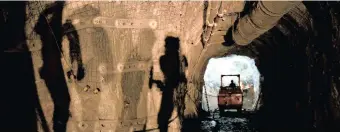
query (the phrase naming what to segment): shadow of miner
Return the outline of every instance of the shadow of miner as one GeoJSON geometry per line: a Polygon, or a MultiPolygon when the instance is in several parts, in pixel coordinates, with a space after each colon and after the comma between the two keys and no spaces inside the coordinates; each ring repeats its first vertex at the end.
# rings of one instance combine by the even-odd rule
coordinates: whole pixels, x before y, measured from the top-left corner
{"type": "Polygon", "coordinates": [[[35,77],[32,57],[30,49],[26,40],[28,38],[25,32],[27,28],[26,22],[30,22],[26,15],[32,11],[27,10],[27,2],[19,1],[14,2],[1,2],[0,7],[0,30],[0,35],[2,38],[0,41],[3,47],[3,56],[1,59],[2,69],[1,67],[2,84],[1,106],[1,118],[4,122],[1,123],[0,131],[38,131],[38,123],[39,121],[43,131],[47,132],[49,131],[45,117],[43,113],[38,95],[35,77]]]}
{"type": "Polygon", "coordinates": [[[66,131],[68,119],[70,115],[69,109],[70,105],[70,96],[64,74],[64,70],[62,64],[61,59],[63,55],[61,45],[62,38],[65,34],[70,41],[70,46],[71,60],[73,61],[77,60],[78,64],[78,73],[82,75],[79,76],[72,73],[80,81],[84,76],[84,69],[82,66],[81,55],[78,35],[75,31],[66,33],[63,31],[73,27],[69,20],[65,25],[62,25],[62,13],[64,6],[65,2],[61,1],[57,1],[54,5],[44,10],[40,15],[37,23],[34,28],[37,33],[40,37],[42,42],[42,50],[41,48],[42,55],[43,65],[40,70],[40,74],[41,78],[45,80],[46,85],[51,95],[54,104],[53,121],[53,130],[57,132],[64,132],[66,131]]]}
{"type": "Polygon", "coordinates": [[[158,114],[158,122],[159,128],[161,132],[167,132],[168,128],[169,120],[172,114],[174,108],[177,107],[178,116],[181,122],[184,115],[184,96],[185,98],[187,80],[185,76],[185,69],[188,65],[187,60],[185,56],[180,55],[179,39],[174,37],[167,37],[165,40],[165,55],[160,57],[160,68],[164,75],[164,82],[160,80],[153,80],[152,76],[153,74],[153,66],[151,69],[150,74],[149,87],[151,88],[154,82],[162,92],[162,98],[161,103],[160,110],[158,114]]]}

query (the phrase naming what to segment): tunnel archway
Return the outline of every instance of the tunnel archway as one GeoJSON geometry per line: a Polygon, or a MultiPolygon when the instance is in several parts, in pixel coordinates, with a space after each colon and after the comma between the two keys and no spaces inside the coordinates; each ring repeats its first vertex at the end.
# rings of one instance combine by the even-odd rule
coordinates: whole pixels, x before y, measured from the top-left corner
{"type": "Polygon", "coordinates": [[[255,110],[256,103],[258,99],[260,90],[260,74],[255,64],[255,60],[246,56],[234,55],[229,55],[224,57],[218,58],[211,58],[208,63],[207,68],[204,74],[204,80],[205,84],[202,89],[202,108],[206,111],[215,111],[218,109],[218,105],[217,98],[219,94],[220,88],[222,86],[229,86],[231,80],[234,81],[236,86],[240,86],[241,90],[244,92],[243,99],[243,107],[241,108],[251,111],[255,110]],[[221,75],[237,75],[240,74],[240,79],[236,76],[226,76],[221,79],[221,75]]]}
{"type": "Polygon", "coordinates": [[[260,74],[255,64],[255,60],[246,56],[232,54],[224,57],[216,58],[211,58],[208,63],[207,68],[204,74],[204,81],[205,83],[202,89],[202,106],[203,111],[208,112],[208,116],[201,121],[201,128],[206,131],[212,128],[217,128],[214,123],[215,120],[218,124],[223,124],[218,129],[222,130],[233,131],[249,131],[254,130],[249,125],[249,120],[247,117],[252,113],[256,112],[259,105],[260,85],[260,74]],[[233,88],[242,90],[242,96],[236,97],[237,93],[231,90],[229,95],[224,95],[223,89],[229,86],[232,80],[237,87],[233,88]],[[231,107],[237,106],[240,102],[242,105],[240,110],[231,107]],[[230,107],[226,109],[223,106],[224,103],[230,107]],[[240,75],[239,77],[233,75],[240,75]]]}
{"type": "Polygon", "coordinates": [[[258,113],[252,120],[261,123],[255,125],[263,130],[276,130],[280,129],[291,130],[339,130],[335,122],[339,122],[338,105],[337,100],[339,99],[338,90],[339,82],[338,78],[339,68],[338,30],[338,14],[339,10],[334,8],[340,4],[329,2],[305,2],[293,8],[288,14],[284,15],[276,26],[246,46],[232,46],[224,48],[224,50],[215,50],[220,48],[212,48],[210,52],[208,47],[198,69],[193,74],[193,78],[197,80],[198,89],[202,87],[203,74],[206,68],[209,58],[231,54],[235,53],[240,54],[246,54],[255,58],[261,74],[266,77],[261,91],[263,94],[263,105],[258,113]],[[328,26],[320,23],[328,23],[328,26]],[[327,16],[322,18],[322,14],[327,16]],[[266,125],[270,122],[270,126],[266,125]],[[336,73],[330,71],[337,71],[336,73]]]}

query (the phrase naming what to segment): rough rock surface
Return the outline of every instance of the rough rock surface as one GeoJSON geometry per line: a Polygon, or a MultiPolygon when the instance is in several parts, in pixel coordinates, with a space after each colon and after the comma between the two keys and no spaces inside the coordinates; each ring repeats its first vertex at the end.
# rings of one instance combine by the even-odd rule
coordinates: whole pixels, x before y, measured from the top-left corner
{"type": "MultiPolygon", "coordinates": [[[[192,83],[191,78],[203,48],[201,37],[206,19],[216,18],[221,2],[212,2],[215,9],[205,8],[208,2],[131,2],[127,1],[109,2],[92,2],[64,2],[58,11],[58,3],[50,2],[28,2],[26,29],[27,43],[32,56],[38,93],[43,112],[48,123],[49,129],[53,128],[53,117],[55,113],[53,93],[46,84],[47,80],[43,78],[39,72],[41,68],[47,65],[41,52],[49,45],[59,45],[57,53],[60,57],[51,59],[60,59],[67,88],[69,95],[61,95],[55,98],[70,98],[70,116],[67,122],[67,131],[98,131],[102,130],[127,131],[158,128],[157,119],[161,105],[162,93],[156,84],[149,84],[149,79],[164,81],[165,78],[160,65],[160,59],[165,53],[165,37],[179,37],[179,56],[185,56],[189,65],[183,72],[189,84],[178,86],[183,89],[187,89],[188,94],[175,92],[176,97],[181,96],[185,98],[185,115],[197,115],[197,108],[199,92],[198,85],[192,83]],[[36,33],[35,28],[37,21],[47,21],[45,33],[36,33]],[[44,43],[41,39],[45,34],[50,34],[50,37],[60,37],[44,43]],[[84,77],[78,81],[75,74],[84,66],[84,77]],[[72,55],[78,52],[82,53],[75,58],[82,61],[82,66],[78,65],[79,61],[72,60],[72,55]],[[66,35],[58,34],[59,27],[65,29],[66,35]],[[72,45],[78,45],[80,51],[73,51],[72,45]],[[152,66],[154,74],[149,74],[152,66]],[[51,12],[44,14],[45,10],[51,10],[51,12]],[[210,16],[205,16],[207,10],[210,16]],[[73,26],[65,28],[67,24],[73,26]],[[60,24],[54,22],[60,20],[60,24]]],[[[224,14],[242,10],[242,2],[224,2],[222,9],[224,14]]],[[[175,119],[170,124],[169,131],[178,131],[181,127],[177,114],[176,107],[182,107],[175,105],[170,120],[175,119]]],[[[232,24],[234,16],[227,16],[223,26],[227,28],[232,24]]],[[[219,37],[224,37],[221,33],[219,37]]]]}

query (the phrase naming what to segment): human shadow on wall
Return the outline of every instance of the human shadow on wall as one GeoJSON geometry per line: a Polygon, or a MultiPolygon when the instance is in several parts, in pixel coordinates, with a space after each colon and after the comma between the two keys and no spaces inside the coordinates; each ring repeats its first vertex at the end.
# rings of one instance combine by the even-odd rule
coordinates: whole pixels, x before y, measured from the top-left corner
{"type": "Polygon", "coordinates": [[[73,69],[69,70],[67,73],[68,78],[72,78],[70,77],[72,76],[78,80],[82,80],[84,78],[85,74],[85,70],[83,65],[81,49],[80,50],[79,37],[78,33],[76,30],[73,24],[72,25],[72,20],[68,19],[67,18],[66,22],[62,27],[64,31],[63,32],[63,36],[64,34],[67,38],[69,42],[69,52],[70,50],[69,56],[71,61],[71,65],[74,62],[76,62],[78,66],[77,67],[77,74],[74,73],[73,69]]]}
{"type": "MultiPolygon", "coordinates": [[[[64,6],[64,1],[58,1],[53,4],[53,6],[46,9],[40,14],[38,21],[34,28],[35,32],[39,35],[42,42],[42,50],[41,48],[42,55],[43,65],[39,71],[41,78],[45,80],[45,83],[49,91],[52,98],[54,104],[53,121],[53,130],[57,132],[65,132],[68,119],[70,115],[69,109],[70,101],[70,95],[68,91],[68,87],[65,80],[64,71],[61,60],[63,56],[61,43],[64,32],[62,21],[62,13],[64,6]]],[[[66,33],[67,38],[69,39],[70,45],[71,61],[77,60],[79,66],[83,66],[81,61],[78,34],[74,32],[66,33]]],[[[82,79],[84,71],[81,71],[85,68],[78,68],[79,74],[83,74],[79,76],[78,75],[77,79],[82,79]]],[[[68,22],[63,26],[66,27],[73,28],[72,24],[68,22]]]]}
{"type": "MultiPolygon", "coordinates": [[[[160,80],[153,80],[153,78],[150,79],[150,89],[153,82],[158,85],[157,86],[162,92],[162,98],[161,103],[160,110],[158,114],[158,122],[159,128],[161,132],[168,132],[168,124],[170,123],[170,119],[175,106],[177,107],[178,117],[182,122],[184,116],[184,99],[186,92],[186,88],[187,80],[185,76],[185,69],[188,65],[186,57],[180,54],[180,49],[179,45],[180,41],[177,37],[167,37],[165,40],[165,54],[160,57],[160,67],[165,79],[164,83],[160,80]]],[[[153,68],[151,68],[150,77],[152,77],[153,72],[153,68]]]]}
{"type": "MultiPolygon", "coordinates": [[[[84,60],[87,74],[82,77],[84,77],[81,81],[77,81],[77,86],[85,89],[76,89],[74,94],[78,96],[82,103],[73,105],[76,107],[80,107],[82,108],[77,110],[73,112],[81,112],[74,115],[75,118],[81,117],[81,119],[86,120],[97,120],[95,119],[104,120],[110,118],[112,114],[111,109],[111,105],[103,105],[102,101],[103,102],[110,102],[111,99],[113,99],[110,93],[111,89],[114,85],[114,80],[115,74],[113,74],[115,61],[112,50],[112,43],[109,38],[109,33],[99,23],[97,26],[93,26],[82,28],[85,30],[79,30],[76,32],[72,24],[70,23],[72,28],[68,28],[64,23],[64,29],[70,29],[64,31],[65,33],[72,32],[80,34],[79,38],[82,42],[81,43],[83,50],[75,51],[75,53],[82,51],[86,56],[84,60]],[[102,111],[103,108],[110,110],[105,112],[102,111]],[[87,98],[91,98],[91,101],[86,101],[87,98]]],[[[96,17],[100,16],[101,12],[96,6],[98,4],[84,4],[82,7],[76,8],[72,11],[68,12],[66,17],[71,20],[67,20],[65,21],[77,20],[80,22],[76,25],[81,25],[87,22],[92,22],[96,17]]],[[[73,70],[68,71],[68,76],[74,75],[73,70]]],[[[89,131],[94,131],[98,128],[89,128],[89,131]]],[[[78,49],[81,47],[77,44],[74,49],[78,49]]],[[[78,79],[82,72],[76,72],[79,73],[76,77],[78,79]]],[[[79,54],[73,55],[70,53],[71,56],[79,56],[79,54]]],[[[78,61],[77,59],[72,61],[78,61]]]]}
{"type": "Polygon", "coordinates": [[[0,41],[3,47],[3,53],[1,73],[2,87],[1,103],[1,118],[4,122],[1,123],[0,131],[38,131],[37,124],[38,116],[39,116],[42,128],[46,132],[48,129],[45,118],[42,112],[36,87],[36,81],[34,76],[34,72],[31,54],[26,42],[27,37],[25,33],[26,27],[26,10],[27,2],[0,2],[0,30],[0,35],[2,38],[0,41]]]}

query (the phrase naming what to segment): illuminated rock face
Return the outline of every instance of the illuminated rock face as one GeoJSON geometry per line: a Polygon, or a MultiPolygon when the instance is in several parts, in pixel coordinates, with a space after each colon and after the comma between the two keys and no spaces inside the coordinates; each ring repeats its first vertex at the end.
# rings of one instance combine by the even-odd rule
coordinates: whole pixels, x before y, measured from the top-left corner
{"type": "MultiPolygon", "coordinates": [[[[92,131],[106,130],[119,131],[127,131],[158,128],[160,118],[173,120],[169,126],[169,131],[178,131],[181,127],[179,120],[176,116],[180,111],[180,116],[187,115],[197,115],[198,98],[200,89],[197,89],[197,79],[192,78],[195,67],[201,68],[203,64],[198,64],[203,48],[201,36],[204,29],[203,25],[207,20],[211,23],[218,13],[223,14],[242,11],[243,2],[209,2],[212,6],[205,10],[205,2],[119,2],[28,2],[28,18],[26,26],[26,35],[28,39],[29,50],[32,52],[36,82],[41,105],[50,129],[53,129],[53,114],[56,114],[56,100],[69,99],[70,106],[60,106],[64,111],[69,109],[71,115],[67,121],[67,130],[92,131]],[[48,84],[55,78],[50,71],[54,71],[52,65],[60,67],[60,77],[64,76],[65,79],[60,79],[56,83],[65,83],[64,90],[64,95],[57,95],[48,84]],[[179,75],[186,80],[171,81],[171,74],[166,75],[166,66],[161,65],[168,65],[178,69],[179,75]],[[49,79],[42,77],[39,72],[41,67],[47,68],[47,75],[49,79]],[[172,60],[168,63],[161,61],[162,56],[166,58],[179,56],[178,60],[172,60]],[[180,42],[165,42],[168,37],[178,38],[180,42]],[[84,72],[83,78],[77,80],[78,73],[83,66],[84,72]],[[163,81],[165,90],[160,89],[155,80],[163,81]],[[183,101],[181,103],[166,102],[172,98],[183,101]],[[161,112],[170,113],[169,117],[158,117],[161,112]],[[189,91],[188,95],[195,96],[194,100],[185,96],[184,90],[189,91]],[[39,32],[36,27],[38,21],[42,23],[39,32]],[[173,46],[178,45],[178,50],[168,50],[173,46]],[[167,105],[173,106],[165,110],[161,109],[167,105]],[[162,94],[174,94],[170,96],[162,96],[162,94]],[[186,58],[187,64],[185,64],[182,58],[186,58]],[[166,43],[170,43],[170,47],[166,47],[166,43]],[[222,4],[220,11],[216,10],[222,4]],[[167,50],[174,53],[166,53],[167,50]],[[176,86],[170,83],[178,83],[176,86]],[[60,63],[56,65],[55,60],[60,63]],[[168,91],[166,89],[174,89],[168,91]]],[[[219,25],[227,29],[236,18],[235,14],[231,16],[226,16],[224,22],[219,25]]],[[[223,33],[218,35],[223,38],[223,33]]]]}

